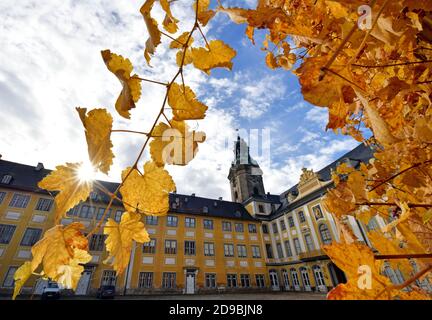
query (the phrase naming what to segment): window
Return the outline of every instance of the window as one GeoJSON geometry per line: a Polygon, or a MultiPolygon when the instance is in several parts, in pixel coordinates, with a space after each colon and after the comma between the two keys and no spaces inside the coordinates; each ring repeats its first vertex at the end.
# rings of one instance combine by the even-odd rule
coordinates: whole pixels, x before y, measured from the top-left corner
{"type": "Polygon", "coordinates": [[[250,278],[249,274],[242,274],[240,275],[241,287],[247,288],[250,287],[250,278]]]}
{"type": "Polygon", "coordinates": [[[67,211],[69,212],[65,213],[69,216],[77,216],[79,212],[79,205],[78,205],[74,207],[67,211]]]}
{"type": "Polygon", "coordinates": [[[139,278],[138,287],[141,288],[152,288],[153,286],[153,272],[140,272],[139,274],[139,278]]]}
{"type": "Polygon", "coordinates": [[[184,254],[187,255],[195,255],[196,250],[195,241],[185,241],[184,246],[184,254]]]}
{"type": "Polygon", "coordinates": [[[204,255],[207,256],[213,256],[215,255],[214,250],[214,243],[206,242],[204,244],[204,255]]]}
{"type": "Polygon", "coordinates": [[[306,268],[302,267],[301,269],[300,267],[300,272],[302,277],[303,285],[306,287],[310,287],[311,284],[310,283],[309,274],[306,268]]]}
{"type": "Polygon", "coordinates": [[[208,213],[208,208],[209,207],[205,206],[203,208],[203,213],[208,213]]]}
{"type": "Polygon", "coordinates": [[[255,224],[250,224],[249,223],[248,228],[249,233],[257,233],[257,228],[255,224]]]}
{"type": "Polygon", "coordinates": [[[145,223],[148,225],[157,225],[158,223],[158,217],[156,216],[151,216],[147,215],[145,219],[145,223]]]}
{"type": "Polygon", "coordinates": [[[227,274],[227,287],[231,288],[233,287],[237,287],[237,275],[235,274],[227,274]]]}
{"type": "Polygon", "coordinates": [[[27,228],[21,241],[21,245],[24,246],[33,246],[40,238],[42,231],[42,229],[34,228],[27,228]]]}
{"type": "Polygon", "coordinates": [[[216,288],[216,274],[212,274],[208,273],[206,274],[205,275],[205,284],[206,288],[216,288]]]}
{"type": "Polygon", "coordinates": [[[237,249],[238,257],[246,257],[247,255],[246,246],[244,245],[239,245],[241,244],[237,245],[237,249]]]}
{"type": "Polygon", "coordinates": [[[314,245],[310,234],[307,234],[303,237],[305,237],[305,240],[308,252],[309,251],[313,251],[314,249],[314,245]]]}
{"type": "Polygon", "coordinates": [[[292,252],[291,247],[289,240],[286,240],[285,242],[285,246],[287,257],[291,257],[292,256],[292,252]]]}
{"type": "Polygon", "coordinates": [[[332,238],[328,228],[326,224],[322,224],[319,226],[319,230],[321,237],[321,238],[324,244],[329,244],[332,242],[332,238]]]}
{"type": "Polygon", "coordinates": [[[165,254],[176,254],[177,252],[177,241],[175,240],[165,240],[165,254]]]}
{"type": "Polygon", "coordinates": [[[262,274],[256,274],[255,277],[256,282],[256,286],[260,288],[264,288],[265,286],[265,282],[264,275],[262,274]]]}
{"type": "Polygon", "coordinates": [[[260,205],[259,203],[258,208],[259,213],[265,213],[264,208],[264,207],[261,203],[260,205]]]}
{"type": "Polygon", "coordinates": [[[92,200],[97,200],[98,196],[99,195],[95,192],[94,191],[90,192],[89,198],[92,200]]]}
{"type": "Polygon", "coordinates": [[[300,285],[298,277],[298,275],[297,271],[293,268],[290,270],[292,279],[293,286],[298,287],[300,285]]]}
{"type": "Polygon", "coordinates": [[[231,222],[223,221],[222,224],[222,230],[224,231],[228,231],[228,232],[232,231],[231,224],[231,222]]]}
{"type": "Polygon", "coordinates": [[[9,204],[10,207],[21,208],[26,208],[30,198],[30,195],[16,194],[14,194],[9,204]]]}
{"type": "Polygon", "coordinates": [[[103,272],[101,285],[107,285],[115,286],[116,282],[116,272],[112,270],[107,270],[103,271],[103,272]]]}
{"type": "Polygon", "coordinates": [[[295,238],[293,239],[294,243],[295,251],[297,255],[301,253],[302,252],[299,240],[298,238],[295,238]]]}
{"type": "Polygon", "coordinates": [[[5,197],[6,193],[7,192],[0,192],[0,205],[2,203],[5,197]]]}
{"type": "Polygon", "coordinates": [[[276,223],[272,223],[272,230],[274,234],[278,233],[277,223],[276,225],[276,223]]]}
{"type": "Polygon", "coordinates": [[[151,238],[149,242],[145,242],[143,245],[143,253],[152,254],[154,254],[156,250],[156,239],[152,238],[151,238]]]}
{"type": "Polygon", "coordinates": [[[16,228],[16,226],[14,225],[10,225],[0,224],[0,244],[8,244],[11,240],[13,235],[16,228]]]}
{"type": "Polygon", "coordinates": [[[170,227],[177,227],[178,221],[178,220],[177,216],[168,215],[167,218],[167,226],[170,227]]]}
{"type": "Polygon", "coordinates": [[[304,211],[299,211],[298,214],[299,219],[300,223],[304,223],[306,221],[305,216],[303,212],[304,211]]]}
{"type": "Polygon", "coordinates": [[[87,205],[83,205],[80,212],[80,217],[85,218],[92,219],[94,216],[95,208],[87,205]]]}
{"type": "Polygon", "coordinates": [[[43,198],[39,198],[37,205],[35,210],[44,211],[50,211],[53,203],[53,200],[51,199],[43,198]]]}
{"type": "Polygon", "coordinates": [[[268,234],[268,226],[265,224],[262,225],[262,230],[264,234],[268,234]]]}
{"type": "MultiPolygon", "coordinates": [[[[376,217],[372,217],[369,221],[366,227],[368,231],[370,231],[374,230],[379,229],[379,226],[375,218],[376,217]]],[[[1,204],[1,200],[0,202],[1,204]]]]}
{"type": "Polygon", "coordinates": [[[176,273],[170,272],[163,272],[163,276],[162,283],[163,288],[175,288],[176,286],[176,273]]]}
{"type": "Polygon", "coordinates": [[[290,227],[290,228],[294,227],[294,221],[292,216],[289,216],[288,219],[288,223],[290,227]]]}
{"type": "Polygon", "coordinates": [[[284,220],[280,220],[280,226],[281,230],[286,230],[286,229],[285,221],[284,220]]]}
{"type": "Polygon", "coordinates": [[[13,267],[9,267],[8,271],[4,279],[3,284],[4,287],[13,287],[14,285],[14,275],[18,267],[12,266],[13,267]]]}
{"type": "Polygon", "coordinates": [[[203,223],[204,229],[214,230],[213,229],[213,220],[205,219],[204,218],[203,223]]]}
{"type": "Polygon", "coordinates": [[[250,248],[252,248],[252,257],[255,258],[261,258],[261,256],[260,247],[255,245],[254,245],[250,248]]]}
{"type": "Polygon", "coordinates": [[[224,253],[225,257],[233,257],[234,255],[234,248],[233,244],[224,244],[224,253]]]}
{"type": "Polygon", "coordinates": [[[89,247],[90,251],[103,251],[105,238],[106,238],[106,235],[102,234],[93,234],[91,239],[90,242],[89,247]]]}
{"type": "Polygon", "coordinates": [[[277,243],[276,245],[278,256],[279,259],[284,258],[283,250],[282,247],[281,243],[277,243]]]}
{"type": "Polygon", "coordinates": [[[196,222],[195,218],[187,217],[185,219],[185,227],[188,228],[195,228],[196,222]]]}
{"type": "Polygon", "coordinates": [[[1,183],[5,184],[9,184],[12,180],[12,175],[6,174],[7,175],[3,175],[1,182],[1,183]]]}
{"type": "Polygon", "coordinates": [[[273,253],[271,244],[266,244],[265,247],[266,245],[266,250],[267,258],[269,259],[273,259],[273,253]]]}
{"type": "MultiPolygon", "coordinates": [[[[99,220],[101,220],[105,212],[106,208],[98,208],[96,219],[99,220]]],[[[104,218],[104,222],[105,220],[106,222],[111,215],[112,209],[110,208],[104,218]]]]}
{"type": "Polygon", "coordinates": [[[285,269],[281,269],[285,288],[285,289],[289,289],[289,278],[288,271],[285,269]]]}
{"type": "Polygon", "coordinates": [[[244,227],[243,223],[235,223],[235,231],[240,233],[244,232],[244,227]]]}
{"type": "Polygon", "coordinates": [[[122,210],[118,210],[115,212],[114,219],[116,222],[120,222],[121,221],[121,217],[123,212],[122,210]]]}

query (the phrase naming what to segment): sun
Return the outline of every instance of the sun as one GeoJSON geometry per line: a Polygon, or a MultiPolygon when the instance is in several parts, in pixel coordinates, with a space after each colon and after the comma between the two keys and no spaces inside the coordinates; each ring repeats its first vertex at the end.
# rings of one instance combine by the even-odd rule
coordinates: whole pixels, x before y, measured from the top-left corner
{"type": "Polygon", "coordinates": [[[89,183],[95,180],[96,174],[96,170],[90,162],[91,161],[84,161],[78,169],[78,178],[80,182],[85,183],[89,183]]]}

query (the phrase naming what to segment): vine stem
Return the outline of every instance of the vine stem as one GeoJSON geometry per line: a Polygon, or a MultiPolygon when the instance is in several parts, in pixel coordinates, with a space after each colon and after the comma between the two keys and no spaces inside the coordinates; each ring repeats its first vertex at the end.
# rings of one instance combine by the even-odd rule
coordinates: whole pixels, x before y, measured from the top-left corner
{"type": "Polygon", "coordinates": [[[410,170],[418,167],[422,165],[432,163],[432,160],[428,160],[423,162],[417,163],[393,175],[376,185],[371,189],[368,191],[370,192],[376,189],[382,185],[402,174],[410,170]]]}
{"type": "Polygon", "coordinates": [[[375,259],[378,260],[382,260],[401,259],[415,259],[432,258],[432,254],[428,254],[426,253],[424,254],[406,254],[388,255],[379,255],[375,256],[375,259]]]}
{"type": "Polygon", "coordinates": [[[118,199],[124,203],[126,203],[117,196],[118,192],[130,175],[133,170],[136,169],[138,164],[151,137],[151,135],[158,122],[160,117],[164,114],[165,105],[166,105],[170,88],[180,74],[182,74],[186,53],[189,41],[194,31],[199,27],[198,20],[198,16],[199,0],[196,1],[195,18],[195,22],[183,47],[184,48],[183,53],[182,59],[178,70],[170,82],[166,84],[161,82],[151,80],[142,78],[138,78],[138,79],[159,84],[166,86],[166,92],[163,100],[162,105],[157,116],[154,121],[152,126],[134,163],[130,169],[116,189],[113,193],[107,193],[111,198],[99,223],[88,233],[87,238],[88,238],[98,230],[101,226],[108,211],[111,207],[114,199],[118,199]]]}
{"type": "Polygon", "coordinates": [[[119,132],[134,133],[146,135],[149,135],[149,133],[138,131],[129,130],[119,129],[114,129],[110,131],[113,132],[119,132]]]}
{"type": "Polygon", "coordinates": [[[160,82],[155,80],[148,79],[139,77],[135,77],[136,79],[140,79],[139,80],[148,82],[158,84],[165,86],[167,86],[167,83],[160,82]]]}
{"type": "Polygon", "coordinates": [[[382,65],[368,65],[354,64],[350,64],[353,66],[365,68],[383,68],[396,66],[411,65],[416,64],[431,63],[432,61],[432,60],[424,60],[422,61],[417,61],[405,62],[397,63],[382,65]]]}

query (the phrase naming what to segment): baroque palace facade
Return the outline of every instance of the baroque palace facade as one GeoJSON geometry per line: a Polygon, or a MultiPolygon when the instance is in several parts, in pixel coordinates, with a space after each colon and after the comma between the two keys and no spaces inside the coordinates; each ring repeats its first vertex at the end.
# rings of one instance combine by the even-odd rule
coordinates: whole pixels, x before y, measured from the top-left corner
{"type": "MultiPolygon", "coordinates": [[[[326,211],[320,202],[327,189],[332,187],[331,172],[340,162],[345,161],[356,167],[370,159],[373,151],[362,144],[318,172],[304,169],[298,184],[279,195],[266,193],[259,165],[249,156],[249,149],[244,141],[238,137],[234,147],[235,158],[231,166],[228,178],[231,186],[232,201],[204,198],[193,195],[170,194],[170,212],[164,217],[147,217],[145,223],[152,242],[134,245],[131,255],[131,262],[125,273],[117,277],[114,270],[103,262],[108,254],[104,250],[104,234],[95,234],[88,241],[93,260],[86,265],[75,294],[80,295],[94,294],[101,285],[116,285],[117,294],[180,293],[194,293],[232,291],[284,290],[326,292],[339,283],[346,281],[344,273],[333,264],[320,248],[324,244],[339,240],[339,235],[331,213],[326,211]]],[[[53,226],[53,198],[44,190],[38,189],[37,184],[49,171],[40,163],[35,167],[7,161],[0,159],[0,293],[11,293],[14,284],[13,273],[25,261],[31,259],[31,246],[39,240],[45,231],[53,226]]],[[[79,205],[68,212],[61,224],[66,224],[76,221],[84,221],[87,231],[91,230],[101,218],[109,199],[106,195],[93,191],[86,202],[79,205]]],[[[376,219],[366,227],[352,218],[346,220],[360,241],[370,244],[365,231],[385,225],[383,219],[376,219]]],[[[21,293],[40,294],[47,283],[32,276],[21,293]]],[[[123,209],[120,203],[115,203],[110,213],[111,218],[119,222],[123,209]]],[[[110,190],[115,190],[118,183],[100,182],[110,190]]]]}

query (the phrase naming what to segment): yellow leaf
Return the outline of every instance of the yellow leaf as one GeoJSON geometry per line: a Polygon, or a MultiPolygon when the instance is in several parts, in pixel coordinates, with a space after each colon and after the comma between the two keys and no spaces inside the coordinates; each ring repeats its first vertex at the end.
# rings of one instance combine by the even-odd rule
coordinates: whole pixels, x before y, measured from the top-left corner
{"type": "Polygon", "coordinates": [[[186,91],[183,91],[183,86],[174,82],[169,89],[168,98],[168,104],[172,107],[173,115],[174,120],[181,120],[202,119],[205,117],[205,113],[207,109],[207,106],[197,100],[195,95],[191,88],[187,86],[184,87],[186,91]]]}
{"type": "MultiPolygon", "coordinates": [[[[216,12],[212,10],[208,10],[208,8],[210,4],[210,0],[199,0],[198,5],[197,16],[198,14],[198,20],[201,24],[202,26],[206,26],[209,20],[214,17],[215,13],[216,12]]],[[[196,7],[197,1],[196,1],[193,6],[194,10],[196,10],[196,7]]]]}
{"type": "Polygon", "coordinates": [[[170,123],[172,127],[162,122],[157,125],[152,132],[153,139],[150,144],[150,151],[152,158],[159,166],[163,166],[164,164],[185,165],[189,163],[195,156],[198,150],[198,142],[203,142],[205,139],[205,134],[202,132],[189,131],[189,128],[184,121],[179,121],[171,120],[170,123]]]}
{"type": "Polygon", "coordinates": [[[189,48],[185,49],[187,50],[179,50],[176,55],[176,62],[179,67],[187,65],[191,63],[192,63],[191,49],[189,48]],[[184,57],[182,56],[185,55],[184,57]]]}
{"type": "Polygon", "coordinates": [[[21,289],[32,273],[31,263],[30,261],[26,261],[21,267],[17,269],[14,275],[14,279],[15,281],[14,286],[14,290],[12,299],[15,300],[17,295],[20,293],[21,289]]]}
{"type": "Polygon", "coordinates": [[[75,288],[80,275],[82,271],[77,274],[79,270],[77,264],[80,263],[87,263],[92,257],[87,253],[88,245],[88,239],[82,234],[81,230],[85,228],[83,224],[74,222],[65,227],[58,225],[46,231],[45,236],[32,247],[33,260],[31,262],[31,269],[35,270],[42,262],[43,272],[48,278],[60,283],[68,288],[75,288]]]}
{"type": "Polygon", "coordinates": [[[139,99],[141,95],[141,81],[135,73],[132,77],[131,74],[133,67],[129,59],[126,59],[119,55],[110,52],[110,50],[105,50],[101,52],[104,61],[109,71],[116,75],[123,87],[123,88],[115,104],[116,109],[121,116],[128,119],[130,118],[130,109],[135,108],[135,104],[139,99]]]}
{"type": "Polygon", "coordinates": [[[275,57],[273,53],[274,52],[269,51],[268,52],[265,59],[267,66],[271,69],[275,69],[279,67],[279,66],[275,57]]]}
{"type": "Polygon", "coordinates": [[[251,26],[248,25],[245,31],[245,33],[248,37],[252,43],[254,45],[255,45],[254,36],[254,32],[255,28],[251,26]]]}
{"type": "Polygon", "coordinates": [[[178,28],[177,24],[179,21],[172,14],[168,0],[160,0],[160,3],[162,8],[165,12],[166,14],[163,23],[164,29],[170,33],[174,33],[177,32],[178,28]]]}
{"type": "Polygon", "coordinates": [[[156,47],[161,43],[161,33],[158,27],[157,21],[151,17],[150,13],[154,4],[155,0],[146,0],[142,7],[141,7],[140,11],[144,19],[149,34],[149,38],[147,39],[146,44],[144,55],[149,66],[150,64],[150,54],[154,55],[156,47]]]}
{"type": "Polygon", "coordinates": [[[120,274],[122,273],[129,263],[133,240],[142,243],[150,241],[149,235],[145,229],[144,225],[141,221],[141,215],[136,213],[126,212],[123,215],[119,224],[112,219],[108,220],[104,228],[104,234],[108,235],[105,241],[106,247],[110,255],[104,263],[113,257],[114,258],[113,265],[114,269],[120,274]]]}
{"type": "Polygon", "coordinates": [[[159,167],[154,161],[147,161],[144,166],[144,173],[142,176],[136,169],[126,168],[122,173],[122,179],[124,180],[126,175],[130,174],[120,189],[125,208],[129,211],[135,211],[135,207],[146,214],[151,215],[162,215],[166,214],[169,208],[169,192],[175,191],[175,184],[168,172],[163,167],[159,167]]]}
{"type": "Polygon", "coordinates": [[[37,184],[40,188],[51,191],[59,191],[54,200],[56,205],[55,220],[57,222],[62,218],[67,211],[81,202],[86,200],[92,188],[92,184],[88,182],[80,180],[79,175],[79,170],[82,164],[80,163],[66,163],[66,165],[60,165],[41,181],[37,184]]]}
{"type": "Polygon", "coordinates": [[[222,41],[220,40],[211,40],[206,48],[202,47],[198,48],[191,48],[191,54],[194,66],[199,69],[209,74],[211,69],[218,67],[222,67],[227,68],[231,70],[233,63],[230,61],[236,56],[236,51],[222,41]]]}
{"type": "Polygon", "coordinates": [[[89,157],[93,165],[105,174],[108,174],[109,169],[113,162],[114,155],[111,149],[113,145],[110,138],[113,120],[111,115],[104,109],[93,109],[86,114],[87,108],[77,108],[77,110],[84,126],[88,148],[89,157]]]}
{"type": "Polygon", "coordinates": [[[178,37],[170,43],[170,48],[173,49],[179,49],[183,48],[183,45],[186,44],[187,39],[189,38],[188,45],[189,46],[191,46],[194,40],[192,36],[189,39],[190,32],[184,32],[178,37]]]}
{"type": "Polygon", "coordinates": [[[80,279],[81,275],[85,268],[80,264],[85,264],[91,261],[92,257],[87,251],[75,248],[73,257],[68,265],[61,265],[57,267],[58,278],[57,282],[67,288],[75,290],[80,279]]]}

